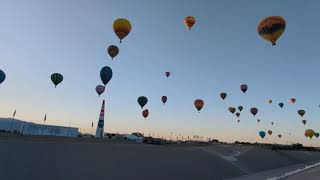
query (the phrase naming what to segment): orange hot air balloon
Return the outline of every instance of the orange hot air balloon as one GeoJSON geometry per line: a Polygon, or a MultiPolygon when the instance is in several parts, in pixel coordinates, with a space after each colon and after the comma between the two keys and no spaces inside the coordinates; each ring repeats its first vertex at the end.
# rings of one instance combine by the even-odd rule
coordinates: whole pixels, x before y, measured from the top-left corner
{"type": "Polygon", "coordinates": [[[184,18],[184,22],[185,26],[189,28],[189,30],[192,28],[195,23],[195,18],[192,16],[188,16],[184,18]]]}
{"type": "Polygon", "coordinates": [[[146,119],[148,117],[149,113],[148,109],[145,109],[142,113],[143,117],[146,119]]]}
{"type": "Polygon", "coordinates": [[[118,37],[120,39],[120,43],[121,43],[123,38],[124,38],[130,33],[131,29],[131,24],[129,20],[123,18],[119,18],[115,20],[113,24],[113,29],[115,33],[118,37]]]}
{"type": "Polygon", "coordinates": [[[270,130],[268,130],[268,134],[271,136],[273,132],[270,130]]]}
{"type": "Polygon", "coordinates": [[[270,16],[260,21],[260,22],[257,28],[257,31],[260,36],[264,39],[271,42],[273,46],[276,45],[276,42],[278,38],[282,35],[285,30],[286,26],[286,23],[284,18],[280,16],[270,16]]]}
{"type": "Polygon", "coordinates": [[[114,45],[110,45],[107,50],[108,53],[112,59],[117,56],[119,52],[119,48],[118,47],[114,45]]]}
{"type": "Polygon", "coordinates": [[[289,100],[293,105],[296,101],[296,99],[294,98],[290,98],[289,100]]]}
{"type": "Polygon", "coordinates": [[[236,108],[234,107],[230,107],[228,108],[229,112],[231,112],[233,115],[236,111],[236,108]]]}
{"type": "Polygon", "coordinates": [[[203,107],[204,105],[204,101],[200,99],[198,99],[194,101],[194,105],[198,111],[199,113],[200,111],[203,107]]]}
{"type": "Polygon", "coordinates": [[[162,96],[161,101],[162,99],[162,101],[164,105],[167,101],[167,96],[162,96]]]}
{"type": "Polygon", "coordinates": [[[315,134],[314,130],[310,129],[307,129],[305,132],[304,136],[305,134],[305,136],[310,138],[311,139],[314,135],[315,134]]]}

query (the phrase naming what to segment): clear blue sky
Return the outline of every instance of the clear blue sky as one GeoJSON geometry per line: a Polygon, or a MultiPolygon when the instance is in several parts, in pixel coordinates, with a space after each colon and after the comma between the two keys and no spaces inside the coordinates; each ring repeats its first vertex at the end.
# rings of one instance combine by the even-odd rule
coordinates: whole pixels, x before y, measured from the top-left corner
{"type": "MultiPolygon", "coordinates": [[[[17,108],[17,118],[42,123],[44,114],[48,113],[47,124],[67,125],[71,119],[72,125],[90,131],[91,121],[97,122],[102,99],[107,98],[105,128],[109,132],[127,132],[140,131],[168,136],[172,132],[186,136],[194,134],[230,141],[239,140],[254,141],[258,140],[258,131],[272,129],[275,135],[279,133],[285,137],[279,141],[275,136],[265,141],[287,142],[289,131],[293,140],[299,142],[305,142],[303,133],[306,128],[312,128],[318,131],[320,126],[319,92],[320,88],[318,75],[320,66],[319,56],[320,26],[318,22],[320,18],[320,2],[313,0],[306,1],[290,0],[252,1],[248,0],[236,1],[177,0],[173,1],[137,0],[92,1],[86,0],[33,0],[29,1],[9,0],[0,0],[0,68],[7,73],[7,79],[0,87],[0,116],[9,117],[17,108]],[[256,32],[257,25],[262,18],[273,15],[283,16],[287,22],[287,27],[277,46],[272,47],[270,43],[263,40],[256,32]],[[120,44],[112,29],[113,21],[119,17],[130,19],[133,31],[120,44]],[[95,86],[100,83],[99,71],[106,64],[113,69],[114,75],[107,87],[106,92],[100,99],[95,92],[95,86]],[[136,100],[142,94],[149,98],[148,108],[150,112],[149,118],[144,120],[136,100]],[[236,118],[227,111],[227,106],[244,106],[240,124],[236,123],[236,118]],[[120,53],[113,62],[106,53],[106,48],[113,43],[120,48],[120,53]],[[55,89],[50,79],[50,74],[58,71],[64,75],[64,81],[55,89]],[[196,24],[190,32],[183,26],[183,18],[190,15],[196,17],[196,24]],[[200,114],[196,112],[192,102],[197,98],[205,99],[205,106],[200,114]],[[301,108],[305,109],[308,123],[304,128],[296,111],[301,108]],[[262,119],[259,125],[248,111],[253,105],[260,109],[257,118],[262,119]],[[242,94],[238,87],[243,83],[249,84],[249,89],[246,95],[242,94]],[[228,99],[223,103],[218,95],[222,90],[228,93],[228,99]],[[162,95],[168,96],[168,102],[164,107],[160,101],[162,95]],[[293,105],[288,103],[290,97],[297,97],[297,103],[293,105]],[[171,71],[172,75],[168,80],[164,75],[164,71],[171,71]],[[286,106],[282,110],[276,105],[280,102],[284,102],[286,106]],[[273,99],[275,103],[271,106],[266,103],[267,99],[273,99]],[[275,125],[271,128],[270,121],[274,121],[275,125]]],[[[320,145],[313,139],[312,144],[320,145]]]]}

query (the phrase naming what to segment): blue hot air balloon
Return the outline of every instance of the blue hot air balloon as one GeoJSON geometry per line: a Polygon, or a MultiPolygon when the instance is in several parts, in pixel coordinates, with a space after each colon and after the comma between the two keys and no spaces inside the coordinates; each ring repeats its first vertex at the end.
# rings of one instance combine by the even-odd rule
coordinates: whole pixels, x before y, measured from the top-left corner
{"type": "Polygon", "coordinates": [[[100,77],[104,85],[106,86],[107,83],[111,80],[113,73],[111,68],[107,66],[105,66],[101,69],[100,73],[100,77]]]}
{"type": "Polygon", "coordinates": [[[262,139],[266,136],[266,133],[264,131],[260,131],[259,134],[262,139]]]}
{"type": "Polygon", "coordinates": [[[4,72],[0,69],[0,83],[1,85],[2,81],[3,83],[6,78],[6,76],[4,72]]]}

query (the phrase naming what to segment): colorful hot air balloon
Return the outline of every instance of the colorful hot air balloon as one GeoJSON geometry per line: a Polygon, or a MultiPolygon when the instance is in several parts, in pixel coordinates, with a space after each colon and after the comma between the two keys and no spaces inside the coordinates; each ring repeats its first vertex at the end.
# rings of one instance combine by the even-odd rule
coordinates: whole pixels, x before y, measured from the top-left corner
{"type": "Polygon", "coordinates": [[[259,134],[262,139],[266,136],[266,133],[264,131],[260,131],[259,134]]]}
{"type": "Polygon", "coordinates": [[[238,106],[238,110],[241,112],[243,110],[243,106],[238,106]]]}
{"type": "Polygon", "coordinates": [[[233,115],[236,111],[236,108],[234,107],[230,107],[228,108],[229,112],[231,112],[233,115]]]}
{"type": "Polygon", "coordinates": [[[171,73],[169,72],[165,72],[166,77],[169,77],[171,73]]]}
{"type": "Polygon", "coordinates": [[[302,118],[304,116],[305,112],[305,110],[298,110],[297,112],[302,118]]]}
{"type": "Polygon", "coordinates": [[[161,101],[162,99],[162,101],[164,105],[167,101],[167,96],[162,96],[161,101]]]}
{"type": "Polygon", "coordinates": [[[142,113],[143,117],[146,119],[148,117],[149,113],[148,109],[145,109],[142,113]]]}
{"type": "Polygon", "coordinates": [[[105,90],[105,86],[101,85],[97,85],[96,87],[96,91],[99,96],[100,98],[100,96],[105,90]]]}
{"type": "Polygon", "coordinates": [[[236,115],[236,117],[240,117],[240,113],[238,112],[234,115],[236,115]]]}
{"type": "Polygon", "coordinates": [[[270,130],[268,130],[268,134],[271,136],[273,132],[270,130]]]}
{"type": "Polygon", "coordinates": [[[254,107],[250,109],[250,111],[254,116],[258,113],[258,109],[254,107]]]}
{"type": "Polygon", "coordinates": [[[5,81],[6,77],[6,75],[0,68],[0,84],[5,81]]]}
{"type": "Polygon", "coordinates": [[[184,18],[184,23],[187,28],[189,28],[189,30],[192,28],[195,23],[195,18],[192,16],[188,16],[184,18]]]}
{"type": "Polygon", "coordinates": [[[101,69],[100,73],[100,77],[104,85],[106,86],[106,85],[111,79],[113,75],[112,69],[110,67],[106,66],[105,66],[101,69]]]}
{"type": "Polygon", "coordinates": [[[311,129],[307,129],[305,132],[304,136],[305,134],[305,136],[310,138],[310,139],[314,136],[315,132],[311,129]]]}
{"type": "Polygon", "coordinates": [[[61,74],[57,73],[53,73],[51,76],[51,81],[54,83],[55,87],[63,81],[63,76],[61,74]]]}
{"type": "Polygon", "coordinates": [[[138,97],[137,102],[138,100],[138,103],[141,107],[142,108],[146,105],[148,101],[147,97],[143,96],[139,96],[141,97],[138,97]]]}
{"type": "Polygon", "coordinates": [[[283,136],[280,134],[278,134],[278,138],[281,138],[283,136]]]}
{"type": "Polygon", "coordinates": [[[227,98],[227,93],[223,92],[219,94],[221,95],[220,96],[222,100],[225,100],[226,96],[227,98]]]}
{"type": "Polygon", "coordinates": [[[194,101],[194,105],[198,111],[199,113],[200,111],[203,107],[204,105],[204,101],[200,99],[198,99],[194,101]]]}
{"type": "Polygon", "coordinates": [[[314,136],[318,138],[320,134],[318,133],[314,133],[314,136]]]}
{"type": "Polygon", "coordinates": [[[267,103],[272,104],[272,100],[271,99],[267,101],[269,102],[267,103]]]}
{"type": "Polygon", "coordinates": [[[284,104],[284,102],[283,104],[282,102],[278,104],[280,108],[283,108],[284,104]]]}
{"type": "Polygon", "coordinates": [[[120,39],[120,43],[121,43],[123,38],[124,38],[130,33],[131,29],[131,25],[130,21],[126,20],[128,19],[121,18],[119,18],[115,20],[113,24],[113,29],[115,33],[118,37],[120,39]]]}
{"type": "Polygon", "coordinates": [[[260,21],[260,22],[257,28],[257,31],[260,36],[264,39],[271,42],[273,44],[271,45],[276,45],[276,42],[277,40],[283,33],[285,31],[286,23],[283,17],[279,16],[270,16],[260,21]]]}
{"type": "Polygon", "coordinates": [[[304,125],[308,122],[306,120],[302,120],[302,122],[304,125]]]}
{"type": "Polygon", "coordinates": [[[118,47],[114,45],[110,45],[107,50],[108,53],[112,59],[117,56],[119,52],[119,48],[118,47]]]}
{"type": "Polygon", "coordinates": [[[247,91],[248,87],[246,84],[242,84],[240,87],[241,91],[244,93],[247,91]]]}
{"type": "Polygon", "coordinates": [[[290,98],[289,100],[293,105],[296,101],[296,99],[294,98],[290,98]]]}

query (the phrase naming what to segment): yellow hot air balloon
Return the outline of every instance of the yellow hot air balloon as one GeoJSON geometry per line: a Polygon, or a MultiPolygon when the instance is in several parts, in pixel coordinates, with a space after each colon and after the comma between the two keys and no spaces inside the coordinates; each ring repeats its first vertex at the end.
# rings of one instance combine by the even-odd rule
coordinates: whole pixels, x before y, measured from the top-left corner
{"type": "Polygon", "coordinates": [[[273,44],[271,45],[276,45],[276,42],[278,38],[282,35],[285,30],[286,26],[286,22],[284,18],[280,16],[269,16],[260,21],[259,26],[258,24],[257,30],[258,34],[264,39],[271,42],[273,44]]]}
{"type": "Polygon", "coordinates": [[[124,38],[130,33],[131,29],[131,24],[129,20],[123,18],[119,18],[115,20],[113,24],[113,29],[115,33],[118,37],[120,40],[120,44],[123,38],[124,38]]]}
{"type": "Polygon", "coordinates": [[[195,18],[192,16],[188,16],[184,18],[184,22],[185,26],[189,28],[189,30],[192,28],[195,23],[195,18]]]}
{"type": "Polygon", "coordinates": [[[310,129],[307,129],[305,132],[305,136],[310,138],[311,139],[314,135],[315,134],[314,130],[310,129]]]}

